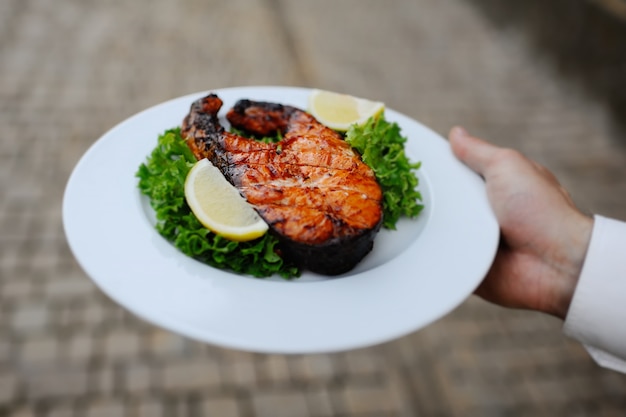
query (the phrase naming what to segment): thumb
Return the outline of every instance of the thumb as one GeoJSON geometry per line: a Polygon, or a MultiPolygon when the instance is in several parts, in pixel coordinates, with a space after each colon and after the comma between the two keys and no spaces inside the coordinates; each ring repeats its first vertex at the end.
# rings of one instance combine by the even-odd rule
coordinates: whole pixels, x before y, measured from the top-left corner
{"type": "Polygon", "coordinates": [[[453,127],[449,134],[449,139],[452,150],[456,157],[478,173],[484,176],[486,170],[488,165],[493,159],[494,155],[498,148],[483,140],[469,135],[467,131],[461,127],[453,127]]]}

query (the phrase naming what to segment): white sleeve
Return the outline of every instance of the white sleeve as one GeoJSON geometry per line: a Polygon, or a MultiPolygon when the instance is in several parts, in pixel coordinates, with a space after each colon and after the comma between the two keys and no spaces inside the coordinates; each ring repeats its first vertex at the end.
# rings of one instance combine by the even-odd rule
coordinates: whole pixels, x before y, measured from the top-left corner
{"type": "Polygon", "coordinates": [[[564,325],[564,332],[569,336],[581,342],[599,365],[626,373],[626,223],[595,215],[592,236],[579,280],[564,325]]]}

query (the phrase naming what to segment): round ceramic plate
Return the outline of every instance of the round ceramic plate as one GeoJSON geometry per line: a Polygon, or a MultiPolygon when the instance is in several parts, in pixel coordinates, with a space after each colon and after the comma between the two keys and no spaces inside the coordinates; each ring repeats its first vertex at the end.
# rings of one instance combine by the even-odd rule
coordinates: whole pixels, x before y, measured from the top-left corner
{"type": "MultiPolygon", "coordinates": [[[[136,172],[156,145],[158,135],[170,128],[180,125],[192,102],[208,92],[204,92],[175,99],[148,109],[126,120],[102,136],[84,155],[75,168],[66,187],[63,206],[63,222],[70,247],[82,268],[108,296],[135,314],[155,324],[188,337],[229,348],[268,353],[313,353],[346,350],[385,342],[417,330],[444,316],[471,295],[490,267],[498,244],[498,227],[487,200],[484,184],[480,178],[455,159],[446,140],[418,122],[390,109],[386,109],[386,118],[399,124],[407,139],[406,152],[411,160],[423,162],[418,174],[425,208],[417,219],[401,219],[395,231],[382,230],[376,238],[373,251],[353,270],[341,276],[329,278],[306,272],[297,280],[287,281],[277,277],[258,279],[212,268],[182,254],[155,231],[153,213],[148,201],[138,190],[136,172]]],[[[239,99],[246,98],[288,104],[305,109],[310,89],[282,87],[243,87],[214,90],[224,101],[223,114],[239,99]]]]}

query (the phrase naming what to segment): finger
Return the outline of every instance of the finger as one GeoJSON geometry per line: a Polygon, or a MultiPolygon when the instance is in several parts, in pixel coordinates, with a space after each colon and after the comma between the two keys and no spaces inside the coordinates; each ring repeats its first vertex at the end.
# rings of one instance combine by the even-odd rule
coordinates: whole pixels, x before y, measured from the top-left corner
{"type": "Polygon", "coordinates": [[[462,127],[455,127],[450,131],[449,138],[454,155],[475,171],[484,176],[485,172],[489,163],[493,160],[495,153],[499,148],[481,139],[471,136],[462,127]]]}

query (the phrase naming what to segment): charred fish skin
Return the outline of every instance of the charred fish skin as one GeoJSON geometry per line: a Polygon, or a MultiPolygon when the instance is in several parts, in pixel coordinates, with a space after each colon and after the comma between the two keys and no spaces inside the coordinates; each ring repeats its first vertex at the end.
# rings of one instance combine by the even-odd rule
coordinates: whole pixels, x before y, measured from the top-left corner
{"type": "Polygon", "coordinates": [[[238,101],[228,113],[227,118],[232,125],[252,134],[258,137],[269,136],[273,136],[279,131],[283,134],[287,129],[287,124],[291,115],[299,110],[293,107],[276,103],[262,102],[257,102],[247,99],[243,99],[238,101]]]}
{"type": "Polygon", "coordinates": [[[189,113],[183,121],[182,134],[197,159],[208,158],[255,208],[269,225],[271,232],[279,238],[281,252],[302,267],[324,275],[335,275],[349,272],[373,247],[374,239],[382,224],[382,193],[373,172],[350,147],[338,133],[326,127],[300,109],[282,104],[241,100],[228,112],[227,118],[232,125],[255,136],[274,135],[278,130],[284,137],[279,143],[265,143],[242,137],[226,131],[220,124],[217,115],[223,103],[216,95],[212,94],[193,103],[189,113]]]}

